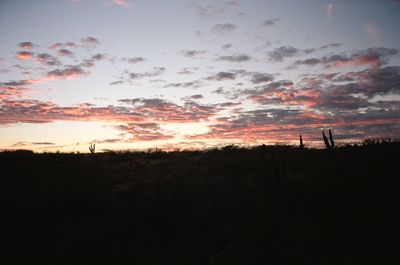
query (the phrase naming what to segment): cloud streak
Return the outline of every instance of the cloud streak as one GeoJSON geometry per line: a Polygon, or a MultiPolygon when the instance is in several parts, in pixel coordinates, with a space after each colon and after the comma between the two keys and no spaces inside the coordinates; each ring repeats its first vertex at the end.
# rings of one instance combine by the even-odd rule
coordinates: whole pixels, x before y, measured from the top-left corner
{"type": "Polygon", "coordinates": [[[209,80],[220,81],[232,80],[236,79],[236,74],[233,72],[219,72],[214,75],[210,76],[205,79],[209,80]]]}
{"type": "Polygon", "coordinates": [[[132,5],[126,1],[124,0],[112,0],[112,3],[119,6],[126,8],[130,8],[132,5]]]}
{"type": "Polygon", "coordinates": [[[239,54],[239,55],[221,56],[220,56],[216,59],[219,61],[238,62],[243,62],[250,61],[252,59],[249,55],[243,54],[239,54]]]}
{"type": "Polygon", "coordinates": [[[368,65],[372,67],[377,68],[388,63],[391,58],[399,54],[399,50],[391,48],[377,47],[379,48],[370,48],[365,50],[359,51],[349,55],[342,54],[338,54],[332,55],[328,57],[315,58],[311,58],[303,60],[298,60],[294,62],[294,65],[308,65],[306,66],[322,65],[326,68],[336,68],[348,66],[361,66],[368,65]]]}
{"type": "Polygon", "coordinates": [[[331,18],[333,14],[333,10],[334,6],[333,3],[329,3],[327,4],[326,13],[328,19],[329,19],[331,18]]]}

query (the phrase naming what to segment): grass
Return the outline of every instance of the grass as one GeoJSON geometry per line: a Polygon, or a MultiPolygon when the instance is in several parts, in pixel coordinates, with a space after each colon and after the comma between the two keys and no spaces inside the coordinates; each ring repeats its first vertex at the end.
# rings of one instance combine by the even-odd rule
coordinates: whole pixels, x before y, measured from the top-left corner
{"type": "Polygon", "coordinates": [[[53,264],[61,264],[64,257],[83,256],[101,258],[101,263],[116,264],[123,258],[129,258],[129,264],[379,264],[399,264],[399,219],[396,214],[400,203],[398,180],[400,142],[371,142],[363,145],[339,147],[333,150],[301,149],[288,146],[274,146],[247,148],[229,147],[205,151],[182,152],[70,154],[36,154],[26,151],[0,152],[0,210],[1,257],[31,257],[30,263],[44,264],[51,255],[53,264]]]}

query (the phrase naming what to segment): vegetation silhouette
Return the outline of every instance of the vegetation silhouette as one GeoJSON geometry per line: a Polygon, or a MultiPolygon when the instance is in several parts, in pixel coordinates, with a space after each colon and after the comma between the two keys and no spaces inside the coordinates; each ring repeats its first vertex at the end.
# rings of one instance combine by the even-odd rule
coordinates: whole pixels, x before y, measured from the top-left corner
{"type": "MultiPolygon", "coordinates": [[[[1,257],[31,257],[30,262],[38,261],[38,256],[84,256],[102,258],[98,263],[117,264],[127,257],[132,264],[398,264],[399,234],[399,218],[396,214],[400,200],[398,194],[398,158],[400,142],[371,139],[356,145],[337,146],[329,152],[319,149],[264,145],[250,148],[231,146],[200,151],[165,152],[159,149],[151,152],[112,152],[85,154],[47,153],[37,154],[30,151],[0,152],[0,200],[1,218],[0,233],[2,238],[0,251],[1,257]]],[[[62,264],[64,259],[58,258],[48,263],[62,264]]],[[[45,259],[40,259],[41,264],[47,263],[45,259]]]]}
{"type": "Polygon", "coordinates": [[[333,136],[330,128],[329,131],[329,141],[327,137],[328,136],[326,136],[324,131],[322,131],[323,140],[326,147],[326,149],[331,149],[335,147],[335,142],[334,144],[333,136]]]}
{"type": "Polygon", "coordinates": [[[93,154],[95,153],[95,144],[90,144],[88,148],[89,148],[90,153],[93,154]]]}
{"type": "Polygon", "coordinates": [[[302,135],[300,134],[299,140],[300,142],[299,147],[300,149],[304,149],[303,138],[302,140],[302,135]]]}

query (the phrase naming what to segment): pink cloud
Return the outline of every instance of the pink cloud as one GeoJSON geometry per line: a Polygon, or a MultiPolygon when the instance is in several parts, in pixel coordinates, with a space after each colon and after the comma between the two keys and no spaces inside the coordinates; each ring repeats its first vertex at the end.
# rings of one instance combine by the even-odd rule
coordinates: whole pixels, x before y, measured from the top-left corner
{"type": "Polygon", "coordinates": [[[162,140],[166,140],[174,138],[174,135],[165,131],[160,128],[159,124],[155,123],[128,123],[130,124],[120,125],[115,128],[122,131],[123,131],[131,135],[130,142],[137,141],[145,141],[162,140]]]}
{"type": "Polygon", "coordinates": [[[31,84],[35,84],[40,82],[40,80],[30,79],[26,80],[22,80],[14,81],[14,80],[6,82],[1,83],[1,85],[8,86],[17,87],[26,86],[31,84]]]}
{"type": "Polygon", "coordinates": [[[327,13],[327,17],[330,18],[332,17],[333,11],[333,7],[334,7],[333,3],[329,3],[327,6],[326,13],[327,13]]]}
{"type": "Polygon", "coordinates": [[[84,103],[66,107],[60,106],[52,102],[27,99],[16,100],[13,97],[18,97],[27,91],[21,89],[4,87],[6,89],[0,89],[0,93],[5,100],[0,101],[0,124],[23,122],[28,123],[46,123],[61,120],[86,121],[116,121],[130,124],[120,129],[127,132],[133,132],[135,128],[144,134],[154,130],[160,131],[158,123],[192,122],[204,120],[213,115],[217,110],[213,107],[202,106],[194,103],[181,106],[173,103],[169,103],[159,99],[138,99],[128,100],[134,103],[129,106],[115,106],[99,107],[88,103],[84,103]],[[12,98],[9,94],[14,94],[12,98]]]}
{"type": "Polygon", "coordinates": [[[67,48],[76,48],[77,46],[78,45],[73,42],[69,42],[63,43],[58,42],[53,44],[48,48],[51,49],[60,49],[64,47],[67,48]]]}
{"type": "Polygon", "coordinates": [[[62,69],[56,69],[49,72],[48,72],[46,77],[44,78],[48,80],[61,79],[72,79],[78,76],[87,75],[88,73],[79,66],[69,66],[69,67],[62,69]]]}
{"type": "Polygon", "coordinates": [[[330,67],[337,68],[335,67],[355,66],[371,65],[373,68],[379,68],[381,64],[380,57],[377,55],[363,55],[350,59],[342,60],[338,60],[330,67]]]}
{"type": "Polygon", "coordinates": [[[376,42],[380,42],[380,35],[379,28],[375,25],[371,23],[365,23],[364,26],[364,28],[369,37],[371,41],[376,42]]]}
{"type": "Polygon", "coordinates": [[[31,49],[35,46],[32,42],[26,41],[27,42],[22,42],[18,44],[19,47],[23,49],[31,49]]]}
{"type": "Polygon", "coordinates": [[[125,8],[127,8],[131,7],[131,4],[127,2],[124,0],[112,0],[113,3],[117,5],[121,6],[125,8]]]}
{"type": "Polygon", "coordinates": [[[88,37],[81,39],[81,42],[82,46],[87,47],[94,47],[99,44],[99,40],[97,38],[89,36],[90,37],[88,37]]]}
{"type": "Polygon", "coordinates": [[[31,91],[30,89],[22,87],[16,87],[4,86],[0,86],[0,101],[13,99],[16,98],[21,98],[21,97],[26,95],[27,93],[31,91]]]}

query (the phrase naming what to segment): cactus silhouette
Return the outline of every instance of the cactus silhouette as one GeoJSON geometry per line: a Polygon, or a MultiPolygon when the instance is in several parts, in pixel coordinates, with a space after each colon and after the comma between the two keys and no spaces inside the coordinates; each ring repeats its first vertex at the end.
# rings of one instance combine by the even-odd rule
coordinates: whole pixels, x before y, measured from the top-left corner
{"type": "Polygon", "coordinates": [[[331,146],[333,149],[335,144],[334,143],[333,136],[330,128],[329,130],[329,137],[331,146]]]}
{"type": "Polygon", "coordinates": [[[299,137],[300,143],[299,148],[302,149],[304,149],[303,138],[302,140],[302,136],[300,133],[300,139],[299,137]]]}
{"type": "Polygon", "coordinates": [[[89,146],[89,150],[91,153],[92,154],[96,153],[95,152],[95,144],[90,144],[89,146]]]}
{"type": "Polygon", "coordinates": [[[327,149],[331,149],[334,148],[335,144],[333,138],[332,132],[330,128],[329,131],[329,141],[325,134],[323,130],[322,133],[322,134],[325,145],[327,149]]]}
{"type": "Polygon", "coordinates": [[[332,147],[329,142],[329,141],[324,132],[323,130],[322,134],[325,145],[327,149],[331,149],[332,147]]]}

